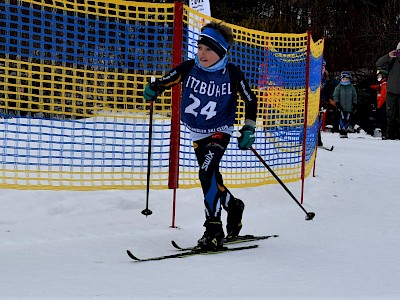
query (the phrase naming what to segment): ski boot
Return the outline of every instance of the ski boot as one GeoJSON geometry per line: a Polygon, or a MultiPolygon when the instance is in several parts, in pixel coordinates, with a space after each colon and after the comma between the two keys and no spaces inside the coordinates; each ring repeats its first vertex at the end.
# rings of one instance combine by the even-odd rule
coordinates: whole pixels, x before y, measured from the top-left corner
{"type": "Polygon", "coordinates": [[[227,227],[226,225],[227,233],[226,240],[232,240],[236,238],[239,234],[239,233],[242,228],[242,217],[245,205],[244,204],[242,200],[235,198],[234,198],[229,201],[228,205],[227,214],[227,227]]]}
{"type": "Polygon", "coordinates": [[[217,251],[223,248],[224,237],[224,233],[221,220],[219,219],[211,220],[213,219],[209,219],[205,221],[204,225],[206,229],[202,237],[198,241],[198,245],[197,243],[196,249],[202,251],[217,251]]]}
{"type": "Polygon", "coordinates": [[[343,130],[340,130],[339,132],[340,138],[348,138],[347,131],[343,130]]]}

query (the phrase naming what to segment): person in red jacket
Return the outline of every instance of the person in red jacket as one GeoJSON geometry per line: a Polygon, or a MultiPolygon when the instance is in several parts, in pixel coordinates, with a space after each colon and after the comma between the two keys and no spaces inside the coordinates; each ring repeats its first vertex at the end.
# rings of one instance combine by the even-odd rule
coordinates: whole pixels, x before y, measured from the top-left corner
{"type": "Polygon", "coordinates": [[[386,110],[386,89],[387,81],[386,83],[388,73],[386,70],[378,69],[377,72],[377,80],[379,83],[375,85],[371,85],[370,88],[377,91],[377,124],[381,130],[382,134],[386,132],[386,117],[387,119],[386,110]]]}

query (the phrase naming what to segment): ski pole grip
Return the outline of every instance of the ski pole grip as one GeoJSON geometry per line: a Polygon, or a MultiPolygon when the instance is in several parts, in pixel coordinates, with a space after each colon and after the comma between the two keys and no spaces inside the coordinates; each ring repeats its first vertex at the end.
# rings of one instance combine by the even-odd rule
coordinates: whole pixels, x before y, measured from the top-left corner
{"type": "MultiPolygon", "coordinates": [[[[152,116],[153,110],[153,106],[154,100],[151,100],[150,102],[150,106],[151,112],[150,112],[152,116]]],[[[156,78],[155,80],[155,76],[151,76],[150,81],[151,83],[155,82],[156,78]]],[[[157,94],[158,96],[158,93],[157,94]]]]}

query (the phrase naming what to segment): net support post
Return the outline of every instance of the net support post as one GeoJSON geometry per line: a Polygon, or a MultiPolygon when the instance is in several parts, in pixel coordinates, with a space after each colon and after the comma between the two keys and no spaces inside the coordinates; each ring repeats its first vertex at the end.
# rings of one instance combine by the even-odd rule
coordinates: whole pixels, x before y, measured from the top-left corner
{"type": "MultiPolygon", "coordinates": [[[[179,157],[180,135],[180,109],[181,87],[180,85],[175,85],[172,89],[171,121],[170,149],[169,166],[168,188],[174,190],[173,194],[172,217],[172,222],[171,227],[175,228],[176,197],[176,189],[178,188],[179,174],[179,157]]],[[[178,66],[182,61],[183,37],[183,2],[174,2],[174,25],[173,48],[173,67],[178,66]]]]}
{"type": "Polygon", "coordinates": [[[311,42],[311,31],[310,28],[307,32],[307,47],[306,60],[306,64],[305,93],[304,114],[303,137],[302,151],[301,180],[301,205],[304,201],[304,193],[305,173],[306,158],[307,142],[307,137],[308,115],[308,111],[309,89],[310,66],[310,62],[311,48],[310,49],[311,42]]]}

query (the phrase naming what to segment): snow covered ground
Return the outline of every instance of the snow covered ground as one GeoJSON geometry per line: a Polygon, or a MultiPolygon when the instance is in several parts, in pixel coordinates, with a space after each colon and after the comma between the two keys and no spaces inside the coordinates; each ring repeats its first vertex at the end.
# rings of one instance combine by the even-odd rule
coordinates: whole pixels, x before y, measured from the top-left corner
{"type": "MultiPolygon", "coordinates": [[[[172,216],[172,191],[150,191],[150,208],[154,213],[146,218],[140,213],[145,207],[145,191],[67,192],[2,190],[0,194],[0,299],[400,299],[400,196],[400,141],[383,141],[363,133],[350,135],[349,139],[339,139],[338,134],[323,133],[322,138],[326,146],[335,145],[333,152],[318,149],[315,177],[308,177],[305,184],[304,209],[317,213],[313,221],[305,221],[305,214],[279,184],[252,188],[233,189],[234,194],[246,202],[243,234],[279,234],[279,238],[256,242],[261,246],[253,250],[152,262],[136,263],[130,260],[125,251],[130,248],[138,257],[145,257],[176,253],[169,242],[173,239],[183,245],[192,245],[203,233],[203,205],[200,189],[178,190],[176,224],[180,228],[170,228],[172,216]]],[[[300,200],[300,181],[286,185],[300,200]]]]}

